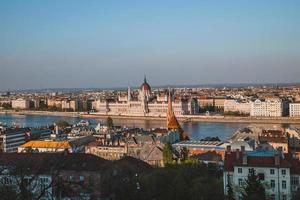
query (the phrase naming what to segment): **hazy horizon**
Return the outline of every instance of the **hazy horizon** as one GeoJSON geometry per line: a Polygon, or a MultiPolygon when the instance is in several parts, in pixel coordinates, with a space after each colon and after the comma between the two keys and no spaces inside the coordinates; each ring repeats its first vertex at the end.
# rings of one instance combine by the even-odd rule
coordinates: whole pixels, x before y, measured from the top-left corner
{"type": "Polygon", "coordinates": [[[299,83],[300,67],[300,1],[263,1],[254,0],[250,2],[232,1],[190,1],[186,2],[174,1],[121,1],[46,0],[10,1],[0,1],[0,91],[20,89],[59,88],[115,88],[131,86],[136,87],[140,85],[145,73],[150,84],[154,86],[175,85],[245,84],[290,83],[299,83]]]}

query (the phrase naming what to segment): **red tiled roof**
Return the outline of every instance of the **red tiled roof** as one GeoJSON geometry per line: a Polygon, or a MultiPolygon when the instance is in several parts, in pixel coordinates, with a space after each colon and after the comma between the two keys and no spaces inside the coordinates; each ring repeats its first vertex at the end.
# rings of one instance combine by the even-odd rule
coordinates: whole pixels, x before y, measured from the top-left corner
{"type": "MultiPolygon", "coordinates": [[[[233,167],[236,166],[241,166],[260,167],[275,167],[275,157],[253,157],[248,156],[247,159],[247,165],[243,165],[243,156],[241,152],[239,152],[239,156],[238,160],[237,157],[236,152],[232,152],[228,153],[226,151],[224,165],[224,170],[227,171],[233,171],[233,167]]],[[[284,167],[289,168],[291,167],[291,163],[286,159],[280,158],[280,167],[284,167]]]]}

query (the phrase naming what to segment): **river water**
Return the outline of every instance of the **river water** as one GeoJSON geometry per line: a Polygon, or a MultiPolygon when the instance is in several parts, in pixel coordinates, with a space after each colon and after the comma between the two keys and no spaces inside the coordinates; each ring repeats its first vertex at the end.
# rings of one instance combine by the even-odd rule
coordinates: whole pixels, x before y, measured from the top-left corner
{"type": "MultiPolygon", "coordinates": [[[[237,130],[244,127],[256,124],[243,123],[205,122],[192,122],[188,123],[182,124],[182,128],[188,133],[191,139],[201,139],[209,136],[214,137],[218,136],[220,139],[225,140],[229,139],[232,134],[237,130]]],[[[24,115],[10,115],[0,114],[0,122],[10,125],[14,123],[18,124],[22,126],[31,127],[36,127],[49,125],[55,123],[56,121],[63,120],[73,124],[78,122],[84,118],[74,117],[46,116],[24,115]]],[[[154,120],[134,119],[114,119],[114,125],[120,125],[130,127],[139,127],[147,129],[152,128],[161,128],[165,127],[165,121],[154,120]]],[[[256,126],[265,126],[269,128],[290,127],[300,128],[300,125],[280,124],[272,124],[264,125],[260,124],[256,126]]],[[[105,119],[85,118],[83,119],[88,120],[93,124],[100,123],[105,123],[105,119]]]]}

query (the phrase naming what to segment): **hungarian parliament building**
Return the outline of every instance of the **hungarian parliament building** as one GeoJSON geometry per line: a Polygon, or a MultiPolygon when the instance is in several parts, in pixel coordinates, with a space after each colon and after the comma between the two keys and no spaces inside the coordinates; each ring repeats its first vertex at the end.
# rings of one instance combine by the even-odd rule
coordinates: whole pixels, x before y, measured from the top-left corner
{"type": "MultiPolygon", "coordinates": [[[[145,116],[166,117],[168,108],[168,96],[171,95],[168,91],[153,93],[150,86],[147,81],[145,76],[143,84],[139,88],[137,93],[128,88],[127,93],[119,94],[117,99],[98,99],[93,102],[93,107],[98,114],[113,115],[136,116],[145,116]]],[[[176,116],[190,115],[197,114],[198,109],[197,105],[197,100],[193,98],[184,96],[175,96],[171,98],[174,112],[176,116]]]]}

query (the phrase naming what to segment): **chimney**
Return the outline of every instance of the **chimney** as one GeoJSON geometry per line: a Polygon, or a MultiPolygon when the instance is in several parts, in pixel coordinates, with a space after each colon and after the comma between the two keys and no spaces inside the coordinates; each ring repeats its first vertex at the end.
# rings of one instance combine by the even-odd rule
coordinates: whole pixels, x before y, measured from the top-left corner
{"type": "Polygon", "coordinates": [[[236,149],[236,160],[239,160],[240,156],[240,152],[239,149],[236,149]]]}
{"type": "Polygon", "coordinates": [[[228,145],[226,147],[226,152],[229,153],[231,152],[231,147],[232,146],[228,145]]]}
{"type": "Polygon", "coordinates": [[[247,165],[247,154],[245,153],[243,153],[243,165],[247,165]]]}
{"type": "Polygon", "coordinates": [[[284,158],[283,146],[282,148],[281,145],[278,149],[279,156],[283,158],[284,158]]]}
{"type": "Polygon", "coordinates": [[[241,146],[241,152],[244,152],[245,150],[245,146],[241,146]]]}
{"type": "Polygon", "coordinates": [[[275,164],[276,165],[278,165],[276,166],[280,165],[280,159],[279,154],[277,154],[274,156],[275,164]]]}

